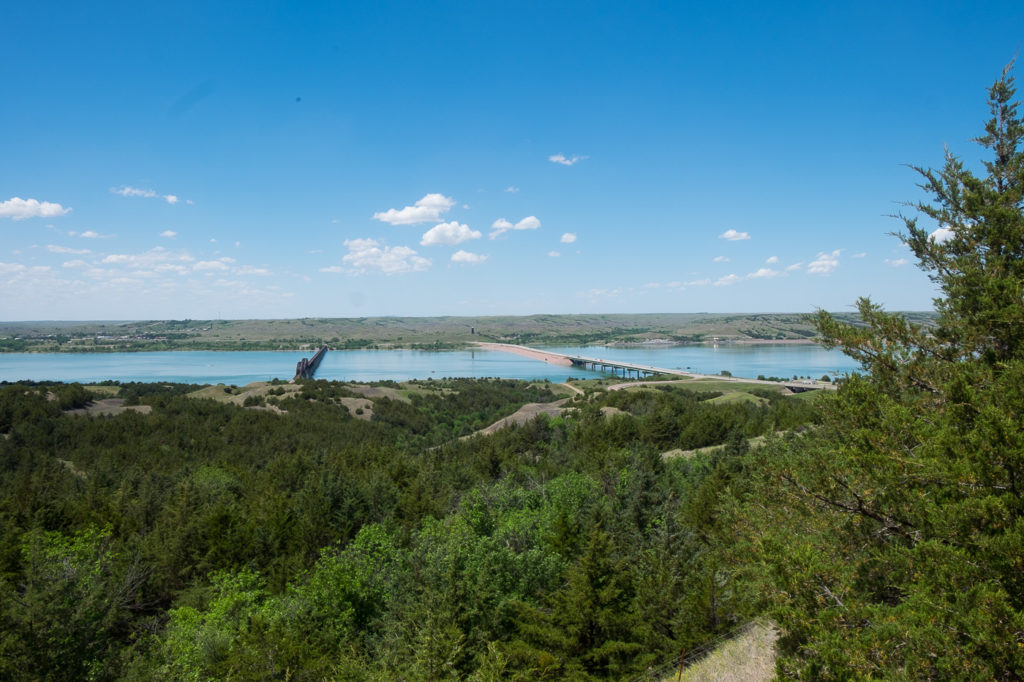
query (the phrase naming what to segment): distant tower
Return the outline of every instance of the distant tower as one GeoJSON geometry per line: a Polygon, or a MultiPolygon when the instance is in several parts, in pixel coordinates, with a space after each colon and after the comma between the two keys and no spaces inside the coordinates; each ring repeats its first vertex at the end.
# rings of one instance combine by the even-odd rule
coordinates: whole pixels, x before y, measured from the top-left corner
{"type": "Polygon", "coordinates": [[[475,333],[475,327],[471,327],[471,335],[474,335],[475,333]]]}

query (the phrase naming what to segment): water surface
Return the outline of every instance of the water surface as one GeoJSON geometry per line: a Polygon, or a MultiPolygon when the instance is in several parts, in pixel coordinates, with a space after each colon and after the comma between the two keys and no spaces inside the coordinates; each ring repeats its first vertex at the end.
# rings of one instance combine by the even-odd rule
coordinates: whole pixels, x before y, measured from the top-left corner
{"type": "MultiPolygon", "coordinates": [[[[107,380],[149,382],[219,383],[242,385],[255,381],[292,378],[298,361],[312,352],[288,351],[174,351],[125,353],[0,353],[0,380],[73,381],[89,383],[107,380]]],[[[345,350],[328,352],[316,374],[317,378],[345,381],[405,380],[450,377],[498,377],[563,382],[567,377],[590,378],[601,376],[599,372],[555,365],[500,351],[345,350]]],[[[827,351],[813,344],[785,345],[644,347],[547,347],[556,352],[713,374],[726,370],[737,376],[754,378],[760,375],[782,377],[840,375],[856,368],[852,361],[837,351],[827,351]]]]}

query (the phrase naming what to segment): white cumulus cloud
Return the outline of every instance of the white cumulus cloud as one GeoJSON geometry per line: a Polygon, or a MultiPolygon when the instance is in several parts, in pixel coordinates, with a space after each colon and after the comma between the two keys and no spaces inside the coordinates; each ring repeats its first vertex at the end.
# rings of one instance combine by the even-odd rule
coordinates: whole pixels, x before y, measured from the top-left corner
{"type": "Polygon", "coordinates": [[[753,279],[762,278],[770,278],[778,276],[783,273],[769,268],[761,268],[756,271],[747,275],[747,278],[753,279]]]}
{"type": "Polygon", "coordinates": [[[421,257],[413,249],[404,246],[390,247],[386,245],[382,246],[375,239],[360,239],[346,240],[344,244],[350,251],[343,258],[343,262],[358,271],[363,272],[370,270],[376,270],[388,275],[413,271],[424,271],[430,267],[431,261],[421,257]]]}
{"type": "Polygon", "coordinates": [[[900,267],[907,264],[908,260],[904,258],[900,258],[896,259],[884,259],[885,263],[893,267],[900,267]]]}
{"type": "Polygon", "coordinates": [[[767,264],[775,264],[779,262],[779,258],[776,256],[772,256],[765,260],[766,265],[767,264]]]}
{"type": "Polygon", "coordinates": [[[162,232],[161,231],[160,236],[167,238],[173,238],[177,236],[177,232],[176,232],[172,230],[166,230],[162,232]]]}
{"type": "Polygon", "coordinates": [[[55,217],[64,215],[72,210],[69,208],[65,208],[59,204],[45,201],[41,202],[35,199],[22,199],[17,196],[0,203],[0,218],[9,218],[15,220],[22,220],[35,217],[55,217]]]}
{"type": "Polygon", "coordinates": [[[567,157],[563,154],[559,153],[548,157],[548,160],[555,163],[567,166],[571,166],[590,157],[587,156],[577,156],[567,157]]]}
{"type": "Polygon", "coordinates": [[[415,224],[425,222],[440,220],[440,216],[450,210],[457,203],[451,198],[439,193],[429,193],[419,200],[412,206],[407,206],[401,209],[391,209],[373,214],[373,219],[395,225],[415,224]]]}
{"type": "Polygon", "coordinates": [[[73,254],[81,255],[90,253],[90,249],[77,249],[56,245],[47,245],[46,249],[52,253],[73,254]]]}
{"type": "Polygon", "coordinates": [[[577,239],[577,234],[567,232],[562,235],[559,241],[564,244],[569,244],[574,243],[577,239]]]}
{"type": "Polygon", "coordinates": [[[515,186],[509,186],[503,191],[510,193],[516,193],[520,191],[520,188],[515,186]]]}
{"type": "Polygon", "coordinates": [[[829,274],[839,266],[839,257],[842,250],[835,250],[830,253],[820,252],[814,261],[808,264],[807,269],[807,273],[825,275],[829,274]]]}
{"type": "Polygon", "coordinates": [[[151,189],[141,189],[128,186],[123,186],[119,188],[111,188],[110,192],[126,197],[144,197],[149,198],[156,197],[157,193],[151,189]]]}
{"type": "Polygon", "coordinates": [[[507,231],[533,230],[541,227],[541,222],[534,216],[529,216],[514,224],[503,218],[496,220],[492,225],[493,230],[488,237],[494,239],[507,231]]]}
{"type": "Polygon", "coordinates": [[[720,262],[730,262],[730,258],[723,256],[720,255],[713,258],[713,262],[719,263],[720,262]]]}
{"type": "Polygon", "coordinates": [[[218,260],[214,261],[198,261],[192,266],[194,271],[225,271],[229,269],[226,264],[218,260]]]}
{"type": "Polygon", "coordinates": [[[553,250],[547,253],[548,256],[554,258],[560,257],[560,252],[553,250]]]}
{"type": "Polygon", "coordinates": [[[941,244],[947,241],[953,237],[954,233],[952,229],[947,227],[941,227],[929,234],[931,240],[941,244]]]}
{"type": "Polygon", "coordinates": [[[748,240],[751,238],[748,232],[740,232],[734,229],[730,229],[717,236],[718,238],[733,241],[748,240]]]}
{"type": "Polygon", "coordinates": [[[727,286],[733,284],[742,280],[742,278],[734,274],[730,274],[721,278],[714,283],[715,286],[727,286]]]}
{"type": "Polygon", "coordinates": [[[488,256],[469,252],[462,250],[460,250],[451,256],[451,262],[467,264],[478,264],[484,262],[488,256]]]}
{"type": "Polygon", "coordinates": [[[483,233],[470,229],[466,224],[461,224],[456,221],[438,224],[425,233],[419,243],[424,246],[441,245],[455,245],[469,240],[481,238],[483,233]]]}
{"type": "MultiPolygon", "coordinates": [[[[178,196],[171,194],[161,195],[152,189],[142,189],[124,185],[119,188],[114,187],[110,189],[111,192],[125,197],[162,198],[168,203],[173,205],[181,201],[178,196]]],[[[192,204],[191,199],[185,203],[192,204]]]]}

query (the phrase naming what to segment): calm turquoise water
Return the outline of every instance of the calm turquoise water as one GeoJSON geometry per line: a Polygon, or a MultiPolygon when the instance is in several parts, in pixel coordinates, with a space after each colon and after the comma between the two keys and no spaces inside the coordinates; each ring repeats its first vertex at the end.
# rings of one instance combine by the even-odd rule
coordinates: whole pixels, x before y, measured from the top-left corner
{"type": "MultiPolygon", "coordinates": [[[[158,381],[239,385],[276,378],[287,380],[293,377],[296,363],[310,352],[273,352],[265,351],[221,352],[175,352],[79,354],[0,353],[0,381],[45,380],[92,382],[107,380],[151,382],[158,381]]],[[[592,378],[601,374],[572,367],[555,366],[520,356],[496,351],[446,351],[442,352],[354,350],[328,352],[315,376],[320,379],[354,381],[403,380],[449,377],[497,377],[564,381],[567,377],[592,378]]],[[[854,362],[837,351],[827,351],[815,345],[772,346],[768,345],[719,347],[613,348],[600,346],[548,348],[556,352],[714,374],[726,369],[735,376],[754,377],[760,374],[779,377],[835,375],[855,370],[854,362]]]]}

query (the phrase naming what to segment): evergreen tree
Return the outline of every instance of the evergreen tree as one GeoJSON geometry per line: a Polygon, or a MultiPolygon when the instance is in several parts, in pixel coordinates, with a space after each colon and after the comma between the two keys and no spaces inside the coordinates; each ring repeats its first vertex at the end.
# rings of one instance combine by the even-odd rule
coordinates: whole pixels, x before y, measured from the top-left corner
{"type": "Polygon", "coordinates": [[[817,325],[827,346],[838,347],[861,362],[867,374],[850,378],[824,405],[824,425],[812,437],[774,445],[754,456],[767,473],[739,521],[745,525],[747,542],[740,547],[748,564],[757,566],[784,630],[780,674],[818,679],[1021,679],[1024,675],[1024,463],[1024,233],[1024,129],[1015,98],[1011,64],[989,90],[992,117],[977,142],[991,153],[980,178],[949,152],[942,170],[917,169],[932,200],[914,205],[923,217],[937,223],[930,232],[916,217],[904,217],[906,231],[899,235],[941,291],[936,328],[919,327],[863,298],[858,303],[863,325],[845,325],[821,311],[817,325]]]}

